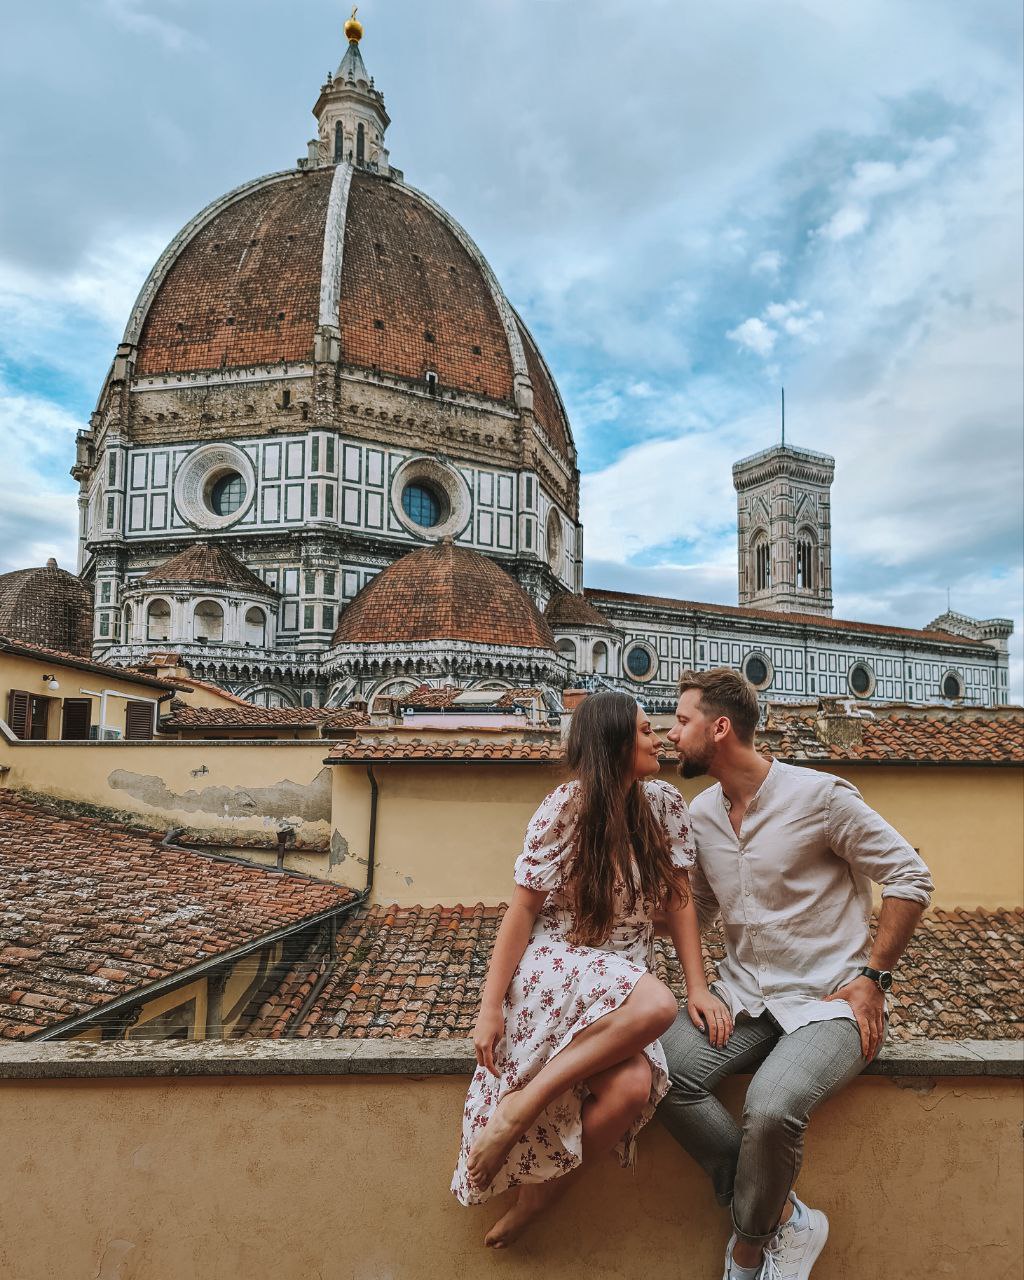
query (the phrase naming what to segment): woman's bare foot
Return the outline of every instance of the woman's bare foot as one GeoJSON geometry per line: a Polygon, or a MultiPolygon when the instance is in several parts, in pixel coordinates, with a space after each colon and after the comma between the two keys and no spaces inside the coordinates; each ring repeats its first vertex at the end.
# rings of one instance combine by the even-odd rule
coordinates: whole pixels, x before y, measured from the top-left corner
{"type": "Polygon", "coordinates": [[[468,1180],[475,1190],[482,1192],[488,1188],[501,1168],[514,1144],[522,1135],[527,1127],[519,1118],[517,1105],[518,1093],[514,1091],[505,1095],[497,1104],[487,1124],[472,1146],[467,1163],[468,1180]]]}
{"type": "Polygon", "coordinates": [[[490,1248],[499,1249],[507,1248],[516,1241],[524,1229],[554,1203],[562,1194],[571,1176],[567,1175],[553,1181],[537,1184],[530,1184],[519,1189],[510,1208],[494,1225],[485,1237],[485,1245],[490,1248]]]}

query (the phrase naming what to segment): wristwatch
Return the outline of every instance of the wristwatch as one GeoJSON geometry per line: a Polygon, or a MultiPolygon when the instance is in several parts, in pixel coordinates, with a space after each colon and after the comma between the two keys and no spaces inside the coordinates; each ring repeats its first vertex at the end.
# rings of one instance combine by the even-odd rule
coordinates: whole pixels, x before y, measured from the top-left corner
{"type": "Polygon", "coordinates": [[[859,970],[859,975],[867,977],[877,985],[882,992],[887,992],[891,990],[893,983],[893,976],[891,971],[880,971],[867,966],[862,966],[859,970]]]}

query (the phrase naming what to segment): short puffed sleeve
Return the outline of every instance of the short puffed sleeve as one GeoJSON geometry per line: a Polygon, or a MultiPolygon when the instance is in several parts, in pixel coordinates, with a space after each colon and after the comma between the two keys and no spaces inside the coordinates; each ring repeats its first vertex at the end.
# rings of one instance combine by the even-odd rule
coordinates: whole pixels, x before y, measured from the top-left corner
{"type": "Polygon", "coordinates": [[[534,814],[527,828],[523,850],[516,862],[514,872],[515,883],[528,889],[549,892],[559,890],[563,881],[565,861],[570,848],[573,825],[576,783],[567,783],[548,795],[534,814]]]}
{"type": "Polygon", "coordinates": [[[649,799],[660,820],[669,840],[674,865],[689,869],[695,865],[697,853],[692,831],[688,806],[679,791],[669,783],[657,779],[645,784],[649,799]]]}

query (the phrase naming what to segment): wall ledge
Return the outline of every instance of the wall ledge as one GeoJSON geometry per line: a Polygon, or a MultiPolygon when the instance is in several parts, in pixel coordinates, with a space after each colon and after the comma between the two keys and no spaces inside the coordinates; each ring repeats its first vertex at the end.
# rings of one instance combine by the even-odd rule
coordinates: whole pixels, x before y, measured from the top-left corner
{"type": "MultiPolygon", "coordinates": [[[[458,1039],[337,1039],[176,1042],[30,1042],[0,1045],[0,1080],[207,1076],[377,1075],[414,1076],[470,1074],[475,1065],[471,1041],[458,1039]]],[[[918,1040],[887,1045],[865,1074],[892,1077],[1024,1077],[1024,1042],[1011,1040],[941,1042],[918,1040]]]]}

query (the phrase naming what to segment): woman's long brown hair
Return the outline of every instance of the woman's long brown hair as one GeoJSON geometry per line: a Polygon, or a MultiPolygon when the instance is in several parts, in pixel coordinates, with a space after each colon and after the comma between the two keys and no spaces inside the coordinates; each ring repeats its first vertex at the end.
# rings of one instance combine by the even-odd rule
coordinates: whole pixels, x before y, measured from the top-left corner
{"type": "Polygon", "coordinates": [[[616,881],[625,882],[630,913],[635,909],[638,896],[660,908],[685,904],[688,899],[686,872],[673,864],[667,834],[639,782],[631,779],[637,732],[637,702],[626,693],[604,691],[587,696],[573,713],[567,747],[567,761],[578,777],[576,819],[564,888],[575,920],[569,940],[577,946],[599,946],[607,940],[614,924],[614,898],[616,881]]]}

